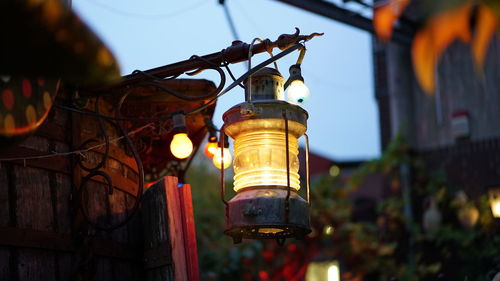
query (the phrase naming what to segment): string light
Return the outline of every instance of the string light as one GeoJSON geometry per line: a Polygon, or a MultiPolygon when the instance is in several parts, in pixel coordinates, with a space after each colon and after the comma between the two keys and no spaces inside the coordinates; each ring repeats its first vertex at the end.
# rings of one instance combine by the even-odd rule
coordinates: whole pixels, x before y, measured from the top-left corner
{"type": "Polygon", "coordinates": [[[216,153],[217,151],[218,146],[217,137],[215,136],[209,136],[208,141],[205,147],[205,154],[207,157],[212,159],[216,153]]]}
{"type": "Polygon", "coordinates": [[[185,122],[185,115],[182,113],[178,113],[173,115],[173,130],[175,134],[170,144],[170,151],[175,157],[179,159],[183,159],[188,158],[192,154],[193,150],[193,145],[187,134],[187,128],[185,122]]]}
{"type": "MultiPolygon", "coordinates": [[[[67,152],[52,152],[51,154],[32,156],[19,157],[7,158],[0,158],[0,161],[18,161],[22,160],[26,163],[26,160],[41,159],[54,157],[61,156],[67,156],[75,154],[79,155],[83,157],[86,157],[84,153],[102,147],[106,146],[106,143],[101,143],[85,149],[81,149],[67,152]]],[[[154,128],[154,123],[150,123],[135,130],[128,133],[127,136],[130,136],[140,132],[148,128],[154,128]]],[[[125,136],[121,136],[109,140],[110,143],[114,143],[125,138],[125,136]]]]}
{"type": "Polygon", "coordinates": [[[291,66],[289,70],[290,72],[290,77],[285,84],[285,87],[287,90],[286,98],[288,102],[293,103],[291,104],[299,105],[303,104],[307,102],[310,96],[310,92],[308,88],[304,83],[304,80],[301,74],[300,64],[296,64],[291,66]]]}
{"type": "Polygon", "coordinates": [[[222,169],[222,164],[224,164],[224,169],[226,169],[231,166],[232,162],[232,157],[228,147],[229,147],[228,139],[226,135],[225,139],[224,144],[223,150],[219,145],[216,149],[216,153],[214,155],[213,159],[213,163],[218,169],[222,169]]]}

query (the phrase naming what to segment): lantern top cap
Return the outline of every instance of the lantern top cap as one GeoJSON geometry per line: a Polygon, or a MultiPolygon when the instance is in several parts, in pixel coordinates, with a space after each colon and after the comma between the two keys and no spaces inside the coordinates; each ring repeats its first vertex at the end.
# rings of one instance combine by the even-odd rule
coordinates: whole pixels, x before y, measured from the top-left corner
{"type": "Polygon", "coordinates": [[[283,77],[279,71],[274,68],[266,67],[264,67],[255,73],[250,77],[254,77],[267,76],[273,75],[281,77],[283,77]]]}

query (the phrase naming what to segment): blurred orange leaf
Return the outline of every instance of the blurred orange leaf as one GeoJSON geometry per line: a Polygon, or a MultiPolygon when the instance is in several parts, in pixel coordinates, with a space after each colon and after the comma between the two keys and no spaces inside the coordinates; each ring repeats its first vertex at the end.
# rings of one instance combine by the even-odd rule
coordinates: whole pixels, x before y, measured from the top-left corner
{"type": "Polygon", "coordinates": [[[469,22],[472,6],[469,2],[450,10],[446,10],[439,13],[430,18],[423,29],[418,31],[414,38],[412,46],[412,57],[416,77],[425,93],[431,95],[435,92],[435,79],[434,75],[436,64],[442,53],[454,40],[459,39],[465,42],[470,42],[471,35],[469,22]]]}
{"type": "Polygon", "coordinates": [[[489,43],[493,36],[497,27],[497,19],[494,11],[487,6],[481,5],[478,10],[477,19],[477,23],[474,36],[472,43],[472,51],[475,64],[477,70],[482,70],[484,63],[485,58],[489,43]]]}
{"type": "Polygon", "coordinates": [[[414,69],[416,77],[419,83],[422,88],[426,93],[430,94],[434,93],[435,82],[434,81],[434,73],[436,61],[436,53],[433,47],[432,37],[430,34],[429,29],[425,29],[418,32],[415,36],[413,40],[412,49],[412,56],[414,69]]]}
{"type": "Polygon", "coordinates": [[[373,21],[374,26],[377,36],[381,39],[385,41],[391,40],[394,23],[401,15],[405,8],[409,4],[410,0],[388,0],[383,4],[375,8],[374,12],[373,21]]]}

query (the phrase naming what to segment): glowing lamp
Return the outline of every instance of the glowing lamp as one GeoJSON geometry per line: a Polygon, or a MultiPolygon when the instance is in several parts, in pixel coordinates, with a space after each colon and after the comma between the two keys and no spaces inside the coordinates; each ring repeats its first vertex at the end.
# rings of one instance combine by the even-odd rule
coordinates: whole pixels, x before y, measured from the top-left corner
{"type": "Polygon", "coordinates": [[[228,212],[225,233],[233,238],[235,243],[239,243],[243,238],[254,239],[276,239],[281,244],[288,236],[300,239],[310,232],[309,213],[309,202],[300,197],[297,192],[300,188],[298,149],[298,139],[305,134],[308,115],[306,111],[298,106],[279,100],[283,92],[283,78],[278,71],[270,68],[264,68],[252,76],[250,81],[246,80],[246,89],[251,92],[247,96],[247,101],[237,105],[225,112],[223,116],[224,124],[220,134],[225,134],[234,139],[234,188],[236,195],[227,204],[226,212],[228,212]]]}
{"type": "Polygon", "coordinates": [[[337,261],[327,261],[323,262],[313,262],[309,263],[308,267],[306,272],[305,281],[340,281],[340,274],[339,265],[337,261]]]}
{"type": "Polygon", "coordinates": [[[500,189],[493,189],[489,191],[489,200],[492,213],[495,218],[500,218],[500,189]]]}
{"type": "Polygon", "coordinates": [[[219,169],[221,169],[222,165],[224,165],[224,169],[226,169],[230,167],[232,162],[232,158],[229,149],[226,147],[223,148],[223,152],[220,147],[217,147],[213,159],[213,164],[219,169]]]}
{"type": "Polygon", "coordinates": [[[180,159],[184,159],[188,157],[192,154],[193,150],[193,145],[187,134],[187,129],[185,125],[185,118],[184,114],[180,113],[173,116],[173,131],[175,134],[170,144],[170,151],[176,158],[180,159]]]}
{"type": "Polygon", "coordinates": [[[287,101],[293,104],[299,105],[303,104],[308,101],[310,94],[308,87],[304,84],[304,80],[301,74],[301,69],[299,64],[295,64],[290,67],[290,77],[287,81],[284,86],[287,91],[286,97],[287,101]]]}
{"type": "Polygon", "coordinates": [[[210,136],[207,143],[205,147],[205,155],[209,158],[213,158],[216,153],[218,146],[217,137],[215,136],[210,136]]]}

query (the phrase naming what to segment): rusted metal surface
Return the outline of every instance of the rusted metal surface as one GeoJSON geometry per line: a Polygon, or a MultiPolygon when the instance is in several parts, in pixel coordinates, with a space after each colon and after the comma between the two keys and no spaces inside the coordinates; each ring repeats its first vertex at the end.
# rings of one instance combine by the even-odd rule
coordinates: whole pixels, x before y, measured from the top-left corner
{"type": "Polygon", "coordinates": [[[309,217],[309,204],[294,191],[291,191],[287,197],[288,192],[286,187],[280,189],[276,187],[270,188],[261,187],[252,189],[248,188],[242,192],[238,192],[235,197],[229,201],[228,216],[224,233],[232,237],[235,243],[239,243],[244,239],[280,239],[290,238],[303,239],[307,234],[311,232],[309,217]],[[280,232],[272,233],[261,230],[274,229],[280,232]],[[288,211],[284,209],[288,201],[289,208],[288,211]]]}

